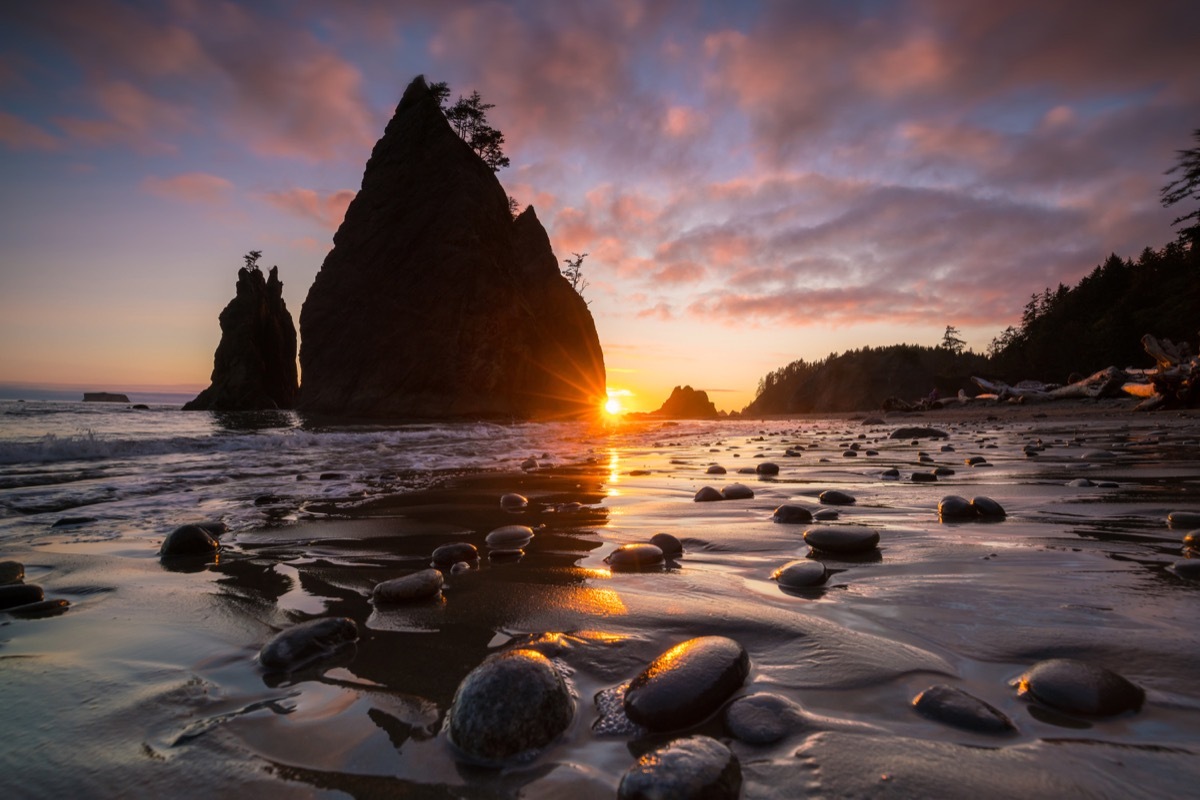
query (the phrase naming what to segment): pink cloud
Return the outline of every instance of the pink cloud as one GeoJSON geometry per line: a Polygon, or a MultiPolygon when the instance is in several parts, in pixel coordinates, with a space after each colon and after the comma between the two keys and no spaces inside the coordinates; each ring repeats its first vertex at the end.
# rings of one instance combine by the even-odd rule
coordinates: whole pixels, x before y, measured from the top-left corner
{"type": "Polygon", "coordinates": [[[62,143],[57,137],[43,129],[16,116],[5,112],[0,112],[0,143],[13,150],[38,150],[49,151],[58,149],[62,143]]]}
{"type": "Polygon", "coordinates": [[[160,197],[216,205],[226,202],[234,184],[221,177],[203,173],[194,172],[182,174],[169,178],[147,177],[140,184],[143,190],[160,197]]]}
{"type": "Polygon", "coordinates": [[[298,188],[265,193],[264,198],[274,206],[289,213],[315,221],[328,230],[336,230],[344,218],[347,208],[358,192],[347,190],[340,190],[323,195],[311,189],[298,188]]]}
{"type": "Polygon", "coordinates": [[[176,145],[162,141],[163,134],[187,128],[192,113],[186,108],[157,98],[126,81],[113,81],[94,87],[93,100],[104,116],[98,118],[62,117],[55,120],[69,135],[86,143],[94,145],[125,144],[144,151],[173,152],[177,149],[176,145]]]}
{"type": "Polygon", "coordinates": [[[660,302],[652,307],[641,310],[637,312],[636,317],[640,319],[656,319],[660,321],[667,322],[673,321],[675,317],[671,306],[665,302],[660,302]]]}

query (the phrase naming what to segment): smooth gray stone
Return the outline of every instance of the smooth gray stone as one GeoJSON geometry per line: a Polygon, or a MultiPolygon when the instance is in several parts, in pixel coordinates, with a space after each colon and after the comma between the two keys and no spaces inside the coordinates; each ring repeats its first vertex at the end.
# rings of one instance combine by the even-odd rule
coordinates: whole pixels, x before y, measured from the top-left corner
{"type": "Polygon", "coordinates": [[[43,589],[38,585],[18,583],[0,586],[0,611],[42,601],[44,597],[43,589]]]}
{"type": "Polygon", "coordinates": [[[358,639],[358,630],[354,620],[342,617],[328,617],[310,620],[285,629],[272,638],[259,652],[259,661],[266,669],[280,671],[293,671],[335,654],[344,646],[358,639]]]}
{"type": "Polygon", "coordinates": [[[714,464],[709,466],[706,470],[706,474],[716,474],[718,475],[727,473],[727,470],[722,466],[714,464]]]}
{"type": "Polygon", "coordinates": [[[470,564],[478,563],[479,557],[477,548],[472,544],[464,542],[456,542],[440,546],[433,551],[432,556],[433,565],[440,568],[449,567],[458,562],[466,562],[470,564]]]}
{"type": "Polygon", "coordinates": [[[23,580],[25,575],[24,565],[16,561],[9,560],[0,562],[0,585],[17,583],[23,580]]]}
{"type": "Polygon", "coordinates": [[[809,509],[799,505],[785,504],[776,508],[772,518],[774,522],[782,524],[805,524],[812,521],[813,516],[809,509]]]}
{"type": "Polygon", "coordinates": [[[569,689],[551,661],[544,654],[528,649],[517,649],[491,656],[466,676],[457,688],[449,714],[449,736],[452,742],[468,756],[493,764],[546,746],[559,736],[570,724],[575,713],[569,689]]]}
{"type": "Polygon", "coordinates": [[[371,598],[377,603],[390,604],[407,603],[439,596],[444,583],[444,578],[439,570],[431,568],[411,574],[381,582],[374,587],[371,598]]]}
{"type": "Polygon", "coordinates": [[[656,545],[648,543],[633,543],[622,545],[606,557],[605,561],[613,571],[654,571],[661,570],[665,564],[664,552],[656,545]]]}
{"type": "Polygon", "coordinates": [[[771,578],[779,583],[781,588],[792,589],[803,589],[823,585],[827,578],[827,572],[825,567],[820,561],[800,559],[788,562],[773,572],[771,578]]]}
{"type": "Polygon", "coordinates": [[[525,509],[528,505],[528,499],[522,495],[515,493],[507,493],[501,496],[500,501],[501,508],[508,511],[515,511],[525,509]]]}
{"type": "Polygon", "coordinates": [[[1068,487],[1077,488],[1089,488],[1097,486],[1094,482],[1086,478],[1079,478],[1071,480],[1067,484],[1068,487]]]}
{"type": "Polygon", "coordinates": [[[913,472],[911,476],[911,481],[915,483],[920,482],[920,483],[933,482],[937,482],[937,475],[933,472],[913,472]]]}
{"type": "Polygon", "coordinates": [[[971,505],[980,518],[991,520],[1001,519],[1005,518],[1006,513],[1002,506],[996,501],[991,498],[984,496],[978,496],[971,499],[971,505]]]}
{"type": "Polygon", "coordinates": [[[713,487],[709,486],[705,486],[696,492],[694,498],[694,502],[706,502],[719,501],[724,499],[722,493],[713,487]]]}
{"type": "Polygon", "coordinates": [[[997,734],[1015,733],[1016,729],[1011,720],[1000,711],[984,701],[958,688],[942,684],[929,687],[914,698],[913,705],[917,712],[930,719],[955,727],[980,733],[997,734]]]}
{"type": "Polygon", "coordinates": [[[651,537],[650,544],[658,547],[666,558],[672,558],[683,554],[683,548],[682,544],[678,538],[670,534],[664,533],[658,533],[651,537]]]}
{"type": "Polygon", "coordinates": [[[618,789],[618,800],[733,800],[739,796],[742,781],[739,760],[726,745],[706,736],[693,736],[676,740],[645,753],[623,776],[618,789]]]}
{"type": "Polygon", "coordinates": [[[654,731],[676,730],[700,722],[712,714],[741,687],[749,673],[749,656],[738,642],[723,636],[706,636],[685,641],[671,648],[657,658],[631,682],[623,700],[627,716],[635,723],[654,731]]]}
{"type": "Polygon", "coordinates": [[[803,535],[806,543],[815,550],[836,554],[859,554],[869,552],[876,548],[880,539],[878,531],[870,528],[855,526],[823,526],[807,529],[803,535]]]}
{"type": "Polygon", "coordinates": [[[1168,526],[1174,529],[1187,529],[1200,528],[1200,512],[1180,511],[1170,512],[1167,519],[1168,526]]]}
{"type": "Polygon", "coordinates": [[[959,521],[974,520],[977,516],[977,511],[966,498],[956,495],[949,495],[942,498],[938,506],[938,513],[940,521],[959,521]]]}
{"type": "Polygon", "coordinates": [[[748,487],[743,484],[735,483],[722,487],[721,494],[724,500],[735,500],[752,499],[754,495],[753,491],[748,487]]]}
{"type": "MultiPolygon", "coordinates": [[[[1193,530],[1185,534],[1182,540],[1184,547],[1200,549],[1200,530],[1193,530]]],[[[9,563],[16,563],[14,562],[6,562],[9,563]]]]}
{"type": "Polygon", "coordinates": [[[522,525],[508,525],[495,529],[488,534],[485,540],[487,545],[491,548],[502,549],[520,549],[528,545],[534,536],[534,532],[530,527],[522,525]]]}
{"type": "Polygon", "coordinates": [[[837,509],[818,509],[813,515],[814,521],[834,521],[839,519],[840,513],[837,509]]]}
{"type": "Polygon", "coordinates": [[[160,546],[160,558],[166,558],[188,556],[200,556],[211,555],[219,549],[220,545],[205,528],[198,525],[184,525],[173,530],[164,540],[160,546]]]}
{"type": "Polygon", "coordinates": [[[5,613],[16,617],[30,619],[45,618],[62,614],[69,608],[70,604],[66,599],[56,598],[26,604],[11,608],[5,609],[5,613]]]}
{"type": "Polygon", "coordinates": [[[1109,716],[1139,709],[1144,701],[1144,690],[1117,673],[1101,666],[1072,659],[1052,659],[1036,663],[1018,681],[1018,695],[1030,697],[1053,708],[1064,712],[1097,716],[1109,716]]]}
{"type": "Polygon", "coordinates": [[[735,699],[725,710],[725,725],[735,738],[748,744],[761,745],[772,744],[786,737],[793,729],[797,728],[802,717],[802,709],[786,697],[768,692],[759,692],[735,699]]]}
{"type": "Polygon", "coordinates": [[[755,467],[755,472],[760,475],[765,475],[769,476],[778,474],[780,470],[778,465],[772,462],[762,462],[755,467]]]}
{"type": "Polygon", "coordinates": [[[1200,559],[1190,558],[1177,561],[1172,565],[1173,571],[1179,576],[1186,579],[1200,581],[1200,559]]]}
{"type": "Polygon", "coordinates": [[[819,494],[818,499],[821,504],[826,505],[835,505],[840,506],[856,504],[856,498],[849,494],[838,490],[825,490],[819,494]]]}

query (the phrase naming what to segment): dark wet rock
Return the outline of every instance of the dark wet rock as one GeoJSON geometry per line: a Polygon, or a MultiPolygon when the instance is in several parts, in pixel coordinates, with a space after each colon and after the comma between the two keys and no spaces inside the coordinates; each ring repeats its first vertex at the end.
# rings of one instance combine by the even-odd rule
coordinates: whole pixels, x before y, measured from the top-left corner
{"type": "Polygon", "coordinates": [[[470,571],[473,567],[471,563],[463,561],[459,561],[454,563],[450,566],[449,570],[452,575],[457,575],[470,571]]]}
{"type": "Polygon", "coordinates": [[[740,474],[752,475],[756,474],[754,467],[745,467],[737,469],[737,473],[740,474]]]}
{"type": "MultiPolygon", "coordinates": [[[[1192,530],[1183,536],[1182,543],[1185,547],[1197,549],[1200,549],[1200,530],[1192,530]]],[[[0,577],[0,582],[5,582],[2,577],[0,577]]],[[[14,562],[4,562],[7,563],[16,563],[14,562]]]]}
{"type": "Polygon", "coordinates": [[[528,499],[521,495],[516,493],[505,493],[500,499],[500,504],[503,509],[507,511],[516,511],[524,509],[528,506],[528,499]]]}
{"type": "Polygon", "coordinates": [[[885,424],[885,422],[882,418],[876,417],[868,417],[864,419],[860,424],[864,426],[881,426],[885,424]]]}
{"type": "Polygon", "coordinates": [[[651,416],[669,419],[717,419],[719,414],[715,406],[709,399],[706,392],[702,390],[696,390],[689,386],[675,386],[670,395],[660,408],[650,414],[651,416]]]}
{"type": "Polygon", "coordinates": [[[888,480],[898,480],[900,476],[900,471],[896,468],[890,468],[883,471],[880,475],[881,479],[888,480]]]}
{"type": "Polygon", "coordinates": [[[333,656],[358,639],[358,627],[352,619],[341,617],[327,617],[307,621],[283,630],[271,639],[259,652],[260,665],[269,670],[283,672],[292,672],[333,656]]]}
{"type": "Polygon", "coordinates": [[[678,538],[668,533],[658,533],[651,537],[650,544],[659,548],[665,557],[669,559],[679,556],[683,554],[683,548],[682,544],[678,538]]]}
{"type": "Polygon", "coordinates": [[[892,431],[888,438],[893,439],[917,439],[940,438],[948,438],[949,434],[944,431],[929,427],[902,427],[892,431]]]}
{"type": "Polygon", "coordinates": [[[657,545],[646,543],[633,543],[620,546],[605,559],[613,571],[654,571],[661,570],[665,564],[664,552],[657,545]]]}
{"type": "Polygon", "coordinates": [[[1115,482],[1111,481],[1101,481],[1096,483],[1097,488],[1104,488],[1108,489],[1115,488],[1119,488],[1119,484],[1115,482]]]}
{"type": "Polygon", "coordinates": [[[801,457],[803,454],[801,450],[791,448],[787,448],[784,453],[785,457],[801,457]]]}
{"type": "Polygon", "coordinates": [[[681,800],[733,800],[739,796],[742,780],[739,762],[730,749],[718,741],[706,736],[693,736],[676,740],[645,753],[623,776],[618,791],[618,800],[666,800],[670,798],[681,800]]]}
{"type": "Polygon", "coordinates": [[[880,539],[878,531],[870,528],[858,526],[823,526],[807,529],[803,535],[806,543],[815,550],[836,554],[856,554],[869,552],[877,548],[880,539]]]}
{"type": "Polygon", "coordinates": [[[411,81],[365,167],[361,189],[351,202],[329,252],[308,293],[300,317],[301,408],[322,413],[388,418],[524,418],[594,415],[605,397],[605,369],[599,339],[585,301],[560,274],[561,263],[532,207],[513,219],[506,192],[491,169],[454,131],[422,76],[411,81]]]}
{"type": "Polygon", "coordinates": [[[520,465],[520,469],[527,472],[539,470],[540,465],[537,459],[533,457],[525,458],[520,465]]]}
{"type": "Polygon", "coordinates": [[[852,505],[856,503],[856,498],[847,493],[836,490],[825,490],[819,494],[818,499],[821,504],[826,505],[834,505],[839,506],[852,505]]]}
{"type": "Polygon", "coordinates": [[[57,520],[50,526],[53,528],[72,527],[96,522],[98,518],[92,517],[64,517],[57,520]]]}
{"type": "Polygon", "coordinates": [[[1109,451],[1101,450],[1090,450],[1092,451],[1087,451],[1080,455],[1081,460],[1087,461],[1110,460],[1116,458],[1116,454],[1109,451]]]}
{"type": "Polygon", "coordinates": [[[437,569],[431,568],[376,584],[372,592],[372,600],[378,604],[403,604],[433,598],[440,595],[444,582],[443,574],[437,569]]]}
{"type": "Polygon", "coordinates": [[[40,602],[44,599],[43,589],[38,585],[14,583],[0,586],[0,610],[13,608],[24,605],[40,602]]]}
{"type": "Polygon", "coordinates": [[[931,471],[935,477],[952,476],[956,474],[956,471],[952,468],[944,466],[938,466],[931,471]]]}
{"type": "Polygon", "coordinates": [[[955,495],[949,495],[942,498],[938,506],[938,513],[940,521],[958,521],[973,520],[978,516],[976,510],[966,498],[955,495]]]}
{"type": "Polygon", "coordinates": [[[955,448],[949,444],[945,444],[940,447],[940,452],[946,453],[949,452],[955,452],[955,448]]]}
{"type": "Polygon", "coordinates": [[[53,599],[43,600],[5,609],[6,613],[15,617],[27,619],[39,619],[60,615],[69,609],[70,603],[65,599],[55,598],[53,599]]]}
{"type": "Polygon", "coordinates": [[[772,476],[778,474],[780,470],[778,465],[772,462],[762,462],[756,466],[755,471],[758,475],[772,476]]]}
{"type": "Polygon", "coordinates": [[[574,713],[570,691],[551,661],[542,653],[528,649],[516,649],[491,656],[466,676],[457,688],[449,714],[449,735],[452,742],[470,757],[490,763],[496,763],[546,746],[556,739],[571,723],[574,713]]]}
{"type": "Polygon", "coordinates": [[[1088,488],[1095,487],[1097,484],[1086,478],[1078,478],[1070,481],[1066,484],[1068,487],[1079,488],[1088,488]]]}
{"type": "Polygon", "coordinates": [[[776,570],[771,575],[772,579],[777,581],[782,589],[805,589],[823,585],[827,578],[827,572],[825,566],[819,561],[801,559],[789,562],[776,570]]]}
{"type": "Polygon", "coordinates": [[[1171,566],[1176,575],[1189,580],[1200,581],[1200,559],[1191,558],[1177,561],[1171,566]]]}
{"type": "Polygon", "coordinates": [[[812,513],[806,508],[801,506],[790,504],[785,504],[776,508],[772,518],[774,522],[782,524],[805,524],[811,522],[813,518],[812,513]]]}
{"type": "Polygon", "coordinates": [[[700,722],[712,714],[741,687],[749,673],[749,656],[738,642],[723,636],[705,636],[680,643],[658,657],[632,681],[625,694],[624,707],[630,720],[651,730],[660,731],[679,729],[700,722]]]}
{"type": "Polygon", "coordinates": [[[759,692],[735,699],[725,710],[725,721],[727,729],[738,740],[755,745],[769,745],[781,740],[798,726],[803,717],[802,709],[791,700],[781,695],[765,692],[759,692]]]}
{"type": "Polygon", "coordinates": [[[459,562],[465,562],[469,564],[478,563],[479,557],[477,548],[472,544],[464,542],[456,542],[440,546],[432,552],[432,565],[439,568],[449,567],[459,562]]]}
{"type": "Polygon", "coordinates": [[[938,476],[933,472],[913,472],[911,475],[911,481],[915,483],[928,483],[937,482],[938,476]]]}
{"type": "Polygon", "coordinates": [[[840,512],[838,510],[830,508],[817,510],[813,515],[813,519],[820,522],[833,521],[838,520],[840,516],[840,512]]]}
{"type": "Polygon", "coordinates": [[[319,475],[318,480],[324,481],[343,480],[348,477],[346,473],[336,472],[324,472],[319,475]]]}
{"type": "Polygon", "coordinates": [[[1180,511],[1170,512],[1167,519],[1168,526],[1174,529],[1187,529],[1200,528],[1200,512],[1180,511]]]}
{"type": "Polygon", "coordinates": [[[958,688],[943,684],[929,687],[914,698],[913,705],[917,712],[930,719],[955,727],[980,733],[995,734],[1014,733],[1016,729],[1009,718],[991,705],[958,688]]]}
{"type": "Polygon", "coordinates": [[[283,298],[277,267],[271,267],[268,278],[257,268],[239,268],[235,296],[220,314],[221,339],[215,353],[210,386],[183,406],[184,410],[243,411],[248,410],[289,409],[294,406],[298,389],[296,328],[283,298]]]}
{"type": "Polygon", "coordinates": [[[723,500],[724,498],[721,492],[713,487],[705,486],[696,492],[694,498],[694,502],[709,502],[723,500]]]}
{"type": "Polygon", "coordinates": [[[1006,517],[1006,512],[998,502],[991,498],[984,496],[978,496],[971,499],[971,505],[979,517],[986,520],[998,520],[1006,517]]]}
{"type": "Polygon", "coordinates": [[[973,467],[988,463],[987,462],[986,458],[982,456],[975,456],[965,459],[964,463],[973,467]]]}
{"type": "Polygon", "coordinates": [[[534,536],[534,532],[530,527],[522,525],[506,525],[489,532],[485,540],[489,548],[498,549],[520,549],[528,545],[534,536]]]}
{"type": "Polygon", "coordinates": [[[852,449],[848,449],[843,452],[842,455],[845,458],[853,458],[858,456],[858,452],[852,449]]]}
{"type": "Polygon", "coordinates": [[[706,470],[706,474],[726,474],[727,470],[723,467],[719,465],[714,464],[709,466],[706,470]]]}
{"type": "Polygon", "coordinates": [[[722,498],[725,500],[735,500],[752,499],[754,495],[753,491],[748,487],[743,484],[735,483],[723,487],[721,491],[722,498]]]}
{"type": "Polygon", "coordinates": [[[24,565],[19,562],[9,560],[0,562],[0,585],[4,585],[18,583],[24,579],[25,573],[24,565]]]}
{"type": "Polygon", "coordinates": [[[175,529],[165,538],[160,547],[160,557],[168,558],[211,555],[219,549],[220,545],[207,530],[199,525],[184,525],[175,529]]]}
{"type": "Polygon", "coordinates": [[[1099,665],[1071,659],[1053,659],[1037,663],[1018,679],[1018,695],[1030,697],[1052,708],[1069,713],[1097,716],[1109,716],[1139,709],[1144,701],[1144,690],[1117,673],[1099,665]]]}

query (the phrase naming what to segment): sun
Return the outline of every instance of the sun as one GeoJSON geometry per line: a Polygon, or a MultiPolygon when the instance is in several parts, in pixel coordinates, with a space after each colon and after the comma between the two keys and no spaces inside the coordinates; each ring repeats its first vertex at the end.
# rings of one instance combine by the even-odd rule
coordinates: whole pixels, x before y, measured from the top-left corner
{"type": "Polygon", "coordinates": [[[607,414],[612,416],[616,416],[622,414],[623,408],[620,399],[614,396],[615,397],[608,397],[604,405],[604,409],[607,414]]]}

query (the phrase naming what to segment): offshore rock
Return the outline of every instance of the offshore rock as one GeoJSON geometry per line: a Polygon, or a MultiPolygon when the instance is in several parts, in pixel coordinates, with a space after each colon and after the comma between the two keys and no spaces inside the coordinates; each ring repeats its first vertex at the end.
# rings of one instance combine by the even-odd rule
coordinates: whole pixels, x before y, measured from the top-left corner
{"type": "Polygon", "coordinates": [[[456,691],[450,712],[449,737],[467,755],[488,763],[496,763],[545,746],[561,734],[571,723],[574,713],[570,691],[550,660],[540,652],[528,649],[516,649],[490,657],[466,676],[456,691]]]}
{"type": "Polygon", "coordinates": [[[366,165],[361,188],[349,208],[302,308],[300,361],[304,380],[298,400],[302,410],[344,416],[402,418],[541,418],[580,416],[598,411],[606,395],[603,355],[588,306],[561,274],[546,233],[531,206],[513,220],[505,191],[492,171],[452,129],[422,76],[412,80],[366,165]]]}
{"type": "Polygon", "coordinates": [[[696,390],[689,386],[675,386],[670,396],[657,411],[652,412],[651,416],[672,419],[717,419],[719,415],[715,405],[709,399],[706,392],[702,390],[696,390]]]}
{"type": "Polygon", "coordinates": [[[210,386],[184,406],[184,410],[214,410],[231,411],[293,408],[298,389],[296,361],[297,341],[295,326],[282,296],[282,285],[276,267],[272,267],[266,279],[259,269],[239,268],[235,297],[220,314],[221,339],[215,354],[210,386]]]}

